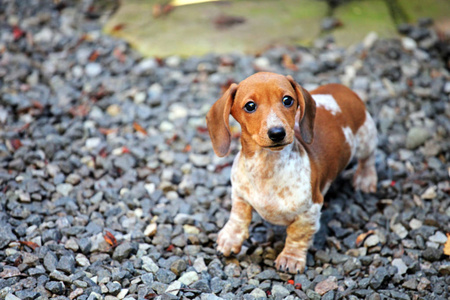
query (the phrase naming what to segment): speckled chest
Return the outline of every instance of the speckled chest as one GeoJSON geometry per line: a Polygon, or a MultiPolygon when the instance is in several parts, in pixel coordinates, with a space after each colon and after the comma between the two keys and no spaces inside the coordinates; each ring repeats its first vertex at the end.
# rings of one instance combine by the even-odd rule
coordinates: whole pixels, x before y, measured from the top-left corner
{"type": "Polygon", "coordinates": [[[292,151],[292,145],[278,152],[273,152],[269,150],[263,150],[250,158],[243,157],[241,153],[238,154],[234,162],[231,175],[233,197],[237,197],[242,200],[248,203],[266,220],[274,224],[281,225],[287,225],[293,222],[299,214],[303,213],[309,210],[312,204],[311,193],[311,174],[309,160],[307,155],[298,151],[292,151]]]}

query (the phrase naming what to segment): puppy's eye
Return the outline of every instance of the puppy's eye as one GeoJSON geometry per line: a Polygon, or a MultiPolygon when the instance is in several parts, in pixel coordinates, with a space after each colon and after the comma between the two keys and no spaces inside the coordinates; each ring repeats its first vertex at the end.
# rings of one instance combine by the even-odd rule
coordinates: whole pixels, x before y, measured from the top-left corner
{"type": "Polygon", "coordinates": [[[245,104],[244,109],[246,112],[251,113],[255,111],[257,106],[253,101],[250,101],[245,104]]]}
{"type": "Polygon", "coordinates": [[[291,107],[294,102],[294,99],[292,97],[288,96],[284,96],[282,100],[284,106],[287,107],[291,107]]]}

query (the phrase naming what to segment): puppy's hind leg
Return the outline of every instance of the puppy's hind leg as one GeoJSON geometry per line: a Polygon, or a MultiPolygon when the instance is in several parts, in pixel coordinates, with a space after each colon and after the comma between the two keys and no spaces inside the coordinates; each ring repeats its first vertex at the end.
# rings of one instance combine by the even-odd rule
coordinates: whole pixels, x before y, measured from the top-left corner
{"type": "Polygon", "coordinates": [[[366,119],[363,125],[358,130],[356,134],[357,144],[355,155],[358,160],[358,164],[353,179],[353,185],[356,190],[360,190],[366,193],[372,192],[372,193],[376,192],[378,179],[375,166],[375,151],[377,144],[377,133],[376,126],[370,114],[366,111],[366,119]]]}

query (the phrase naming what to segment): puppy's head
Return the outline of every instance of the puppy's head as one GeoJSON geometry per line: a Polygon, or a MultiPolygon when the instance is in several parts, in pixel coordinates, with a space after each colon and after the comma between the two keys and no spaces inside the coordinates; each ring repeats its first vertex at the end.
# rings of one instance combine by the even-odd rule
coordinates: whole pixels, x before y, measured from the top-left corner
{"type": "Polygon", "coordinates": [[[227,155],[231,141],[229,125],[229,113],[241,124],[242,138],[246,145],[255,149],[261,148],[278,151],[294,141],[295,136],[294,131],[297,110],[300,115],[299,119],[301,135],[305,143],[311,143],[313,139],[313,131],[315,112],[315,103],[308,92],[295,82],[292,77],[271,73],[261,72],[253,75],[242,81],[239,85],[233,84],[213,106],[206,116],[209,133],[211,137],[215,153],[221,157],[227,155]]]}

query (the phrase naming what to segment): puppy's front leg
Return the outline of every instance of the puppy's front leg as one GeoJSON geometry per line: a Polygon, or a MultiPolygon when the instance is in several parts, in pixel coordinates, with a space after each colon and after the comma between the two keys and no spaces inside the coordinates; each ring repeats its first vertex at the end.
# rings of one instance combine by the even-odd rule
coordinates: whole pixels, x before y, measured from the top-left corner
{"type": "Polygon", "coordinates": [[[320,214],[321,204],[312,204],[311,208],[297,217],[296,220],[287,227],[287,235],[284,249],[279,255],[276,260],[276,267],[278,270],[293,273],[302,273],[305,269],[307,251],[313,240],[314,235],[318,230],[320,226],[320,214]]]}
{"type": "Polygon", "coordinates": [[[249,236],[248,229],[251,221],[252,215],[252,208],[249,204],[238,197],[233,197],[232,202],[232,207],[229,219],[225,226],[219,233],[217,241],[218,246],[217,249],[220,252],[225,256],[229,256],[233,251],[236,255],[240,252],[242,244],[249,236]]]}

